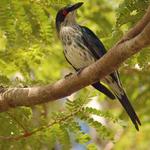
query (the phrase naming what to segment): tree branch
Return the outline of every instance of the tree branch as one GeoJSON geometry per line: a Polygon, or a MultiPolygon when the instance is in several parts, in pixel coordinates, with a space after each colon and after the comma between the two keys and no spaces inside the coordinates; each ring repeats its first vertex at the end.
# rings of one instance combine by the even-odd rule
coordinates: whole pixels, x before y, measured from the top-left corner
{"type": "Polygon", "coordinates": [[[150,37],[149,39],[150,31],[150,6],[142,19],[131,29],[130,30],[121,40],[100,59],[83,70],[80,75],[73,75],[70,77],[66,79],[62,79],[53,84],[52,84],[45,86],[26,88],[15,88],[3,89],[5,90],[0,89],[0,112],[6,111],[10,108],[20,106],[30,106],[47,102],[59,99],[69,95],[77,91],[86,86],[98,81],[118,68],[125,60],[129,58],[133,55],[138,52],[143,48],[149,45],[150,45],[150,37]]]}

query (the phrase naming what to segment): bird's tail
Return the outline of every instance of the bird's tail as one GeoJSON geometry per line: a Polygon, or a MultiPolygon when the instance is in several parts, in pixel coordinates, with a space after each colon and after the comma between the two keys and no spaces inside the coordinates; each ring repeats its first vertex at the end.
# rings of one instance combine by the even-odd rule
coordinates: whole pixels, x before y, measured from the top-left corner
{"type": "Polygon", "coordinates": [[[118,96],[116,93],[116,96],[126,111],[130,118],[136,129],[139,131],[139,125],[141,125],[141,123],[135,111],[134,110],[134,109],[131,104],[126,94],[123,89],[121,90],[123,90],[121,94],[118,96]]]}
{"type": "Polygon", "coordinates": [[[115,73],[110,76],[105,77],[103,80],[104,83],[108,84],[111,89],[116,97],[120,102],[122,106],[123,106],[130,118],[136,129],[139,131],[139,125],[141,125],[141,123],[137,115],[134,110],[134,109],[131,104],[123,88],[118,76],[118,73],[117,72],[115,73]]]}
{"type": "Polygon", "coordinates": [[[114,95],[109,89],[99,82],[95,82],[97,83],[92,84],[93,87],[97,89],[97,90],[101,92],[107,96],[111,99],[114,100],[116,97],[114,95]]]}

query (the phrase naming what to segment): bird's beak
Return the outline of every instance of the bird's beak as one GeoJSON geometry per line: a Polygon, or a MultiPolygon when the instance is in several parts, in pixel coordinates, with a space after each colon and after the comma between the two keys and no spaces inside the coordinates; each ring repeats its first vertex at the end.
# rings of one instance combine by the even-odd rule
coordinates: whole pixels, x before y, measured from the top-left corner
{"type": "Polygon", "coordinates": [[[68,10],[69,12],[73,11],[77,9],[83,5],[83,2],[78,2],[80,3],[77,3],[69,7],[68,10]]]}

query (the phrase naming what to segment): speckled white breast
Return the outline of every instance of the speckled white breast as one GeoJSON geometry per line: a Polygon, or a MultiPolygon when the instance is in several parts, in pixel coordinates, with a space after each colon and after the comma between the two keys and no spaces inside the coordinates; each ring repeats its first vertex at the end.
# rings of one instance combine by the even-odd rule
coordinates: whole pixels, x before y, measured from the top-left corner
{"type": "Polygon", "coordinates": [[[68,50],[64,51],[66,57],[69,62],[77,69],[83,68],[93,63],[94,62],[95,62],[94,58],[87,52],[89,51],[86,51],[80,48],[75,48],[71,46],[67,47],[64,48],[68,50]]]}
{"type": "Polygon", "coordinates": [[[92,54],[88,49],[83,43],[81,36],[82,36],[82,33],[76,32],[77,28],[67,27],[63,27],[61,30],[60,34],[61,40],[63,44],[64,49],[64,53],[66,58],[74,67],[74,68],[79,69],[83,68],[95,62],[95,59],[92,54]]]}

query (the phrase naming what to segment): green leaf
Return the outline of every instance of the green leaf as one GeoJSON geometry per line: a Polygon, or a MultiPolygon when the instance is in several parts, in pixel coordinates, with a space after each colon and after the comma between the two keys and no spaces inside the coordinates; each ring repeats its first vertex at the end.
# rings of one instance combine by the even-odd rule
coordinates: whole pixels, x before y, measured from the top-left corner
{"type": "Polygon", "coordinates": [[[92,144],[88,144],[87,146],[87,150],[98,150],[96,145],[91,143],[92,144]]]}

